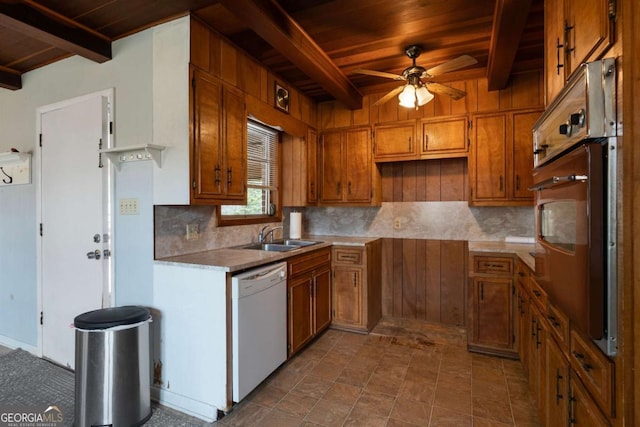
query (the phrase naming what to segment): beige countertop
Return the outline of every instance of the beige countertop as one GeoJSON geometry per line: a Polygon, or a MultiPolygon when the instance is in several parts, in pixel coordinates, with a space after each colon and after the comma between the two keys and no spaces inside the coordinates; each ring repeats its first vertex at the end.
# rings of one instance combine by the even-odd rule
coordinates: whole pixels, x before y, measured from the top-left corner
{"type": "Polygon", "coordinates": [[[303,239],[317,241],[321,243],[284,252],[272,252],[260,250],[244,249],[236,247],[232,248],[223,248],[182,255],[158,259],[154,262],[160,264],[179,264],[228,272],[235,272],[279,261],[318,249],[335,245],[362,246],[379,238],[348,237],[342,236],[304,236],[303,239]]]}
{"type": "Polygon", "coordinates": [[[533,271],[535,271],[535,258],[530,253],[535,251],[535,244],[521,243],[509,243],[501,241],[469,241],[469,252],[485,252],[506,253],[515,254],[533,271]]]}

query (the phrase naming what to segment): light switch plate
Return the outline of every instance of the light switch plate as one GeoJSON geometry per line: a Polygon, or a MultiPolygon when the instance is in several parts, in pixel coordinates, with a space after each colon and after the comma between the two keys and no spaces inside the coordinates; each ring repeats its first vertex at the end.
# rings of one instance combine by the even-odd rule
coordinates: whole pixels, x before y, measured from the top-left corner
{"type": "Polygon", "coordinates": [[[128,198],[124,199],[119,199],[119,211],[120,215],[139,215],[139,200],[136,198],[128,198]]]}

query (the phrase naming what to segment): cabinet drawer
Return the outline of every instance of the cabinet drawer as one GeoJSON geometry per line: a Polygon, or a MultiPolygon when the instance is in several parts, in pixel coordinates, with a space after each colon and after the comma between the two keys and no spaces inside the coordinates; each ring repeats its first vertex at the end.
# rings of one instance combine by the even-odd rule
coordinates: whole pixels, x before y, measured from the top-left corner
{"type": "Polygon", "coordinates": [[[517,279],[518,283],[526,289],[530,288],[528,283],[530,275],[530,270],[527,265],[518,259],[516,263],[516,271],[517,279]]]}
{"type": "Polygon", "coordinates": [[[586,340],[575,330],[571,330],[570,355],[573,367],[580,377],[587,388],[607,415],[613,416],[613,364],[597,348],[594,344],[586,340]]]}
{"type": "Polygon", "coordinates": [[[363,251],[359,249],[340,247],[333,247],[333,264],[358,265],[362,265],[363,259],[363,251]]]}
{"type": "Polygon", "coordinates": [[[319,249],[315,251],[289,259],[288,262],[288,272],[290,278],[300,274],[307,272],[322,266],[326,263],[330,263],[331,257],[330,247],[319,249]]]}
{"type": "Polygon", "coordinates": [[[569,320],[567,316],[552,304],[548,303],[548,309],[547,318],[549,322],[551,332],[556,338],[561,347],[566,351],[569,347],[570,332],[569,327],[569,320]]]}
{"type": "Polygon", "coordinates": [[[547,312],[548,298],[546,291],[541,287],[532,276],[529,281],[529,285],[531,293],[532,299],[538,307],[542,314],[546,316],[547,312]]]}
{"type": "Polygon", "coordinates": [[[473,269],[475,273],[482,273],[496,275],[513,275],[514,271],[514,262],[513,258],[503,257],[477,256],[473,256],[473,269]]]}

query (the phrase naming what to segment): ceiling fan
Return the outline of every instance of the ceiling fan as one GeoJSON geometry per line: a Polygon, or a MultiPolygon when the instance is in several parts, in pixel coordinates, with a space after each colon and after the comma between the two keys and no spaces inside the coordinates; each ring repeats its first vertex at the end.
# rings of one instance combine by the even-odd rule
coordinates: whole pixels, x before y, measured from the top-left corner
{"type": "Polygon", "coordinates": [[[362,69],[358,69],[354,70],[355,73],[364,74],[373,76],[407,81],[407,83],[392,90],[372,105],[380,105],[388,101],[397,95],[401,106],[409,108],[417,108],[427,103],[433,99],[433,93],[437,93],[447,95],[456,100],[465,96],[466,92],[449,86],[429,81],[429,79],[470,65],[476,64],[477,60],[468,55],[464,55],[429,69],[416,65],[416,60],[422,52],[422,48],[417,45],[410,45],[405,49],[405,53],[413,62],[412,66],[407,68],[399,75],[385,72],[362,69]]]}

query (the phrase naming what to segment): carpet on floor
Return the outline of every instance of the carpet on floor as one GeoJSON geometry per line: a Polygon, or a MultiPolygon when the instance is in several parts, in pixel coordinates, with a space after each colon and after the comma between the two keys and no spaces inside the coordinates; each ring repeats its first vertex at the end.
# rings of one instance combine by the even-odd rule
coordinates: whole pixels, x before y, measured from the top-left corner
{"type": "MultiPolygon", "coordinates": [[[[37,357],[21,349],[17,349],[5,354],[0,355],[0,409],[10,406],[42,406],[42,412],[50,406],[56,406],[63,415],[63,426],[72,426],[74,415],[74,373],[53,363],[37,357]]],[[[152,416],[145,426],[169,426],[174,427],[210,426],[214,425],[158,404],[152,403],[152,416]]]]}

